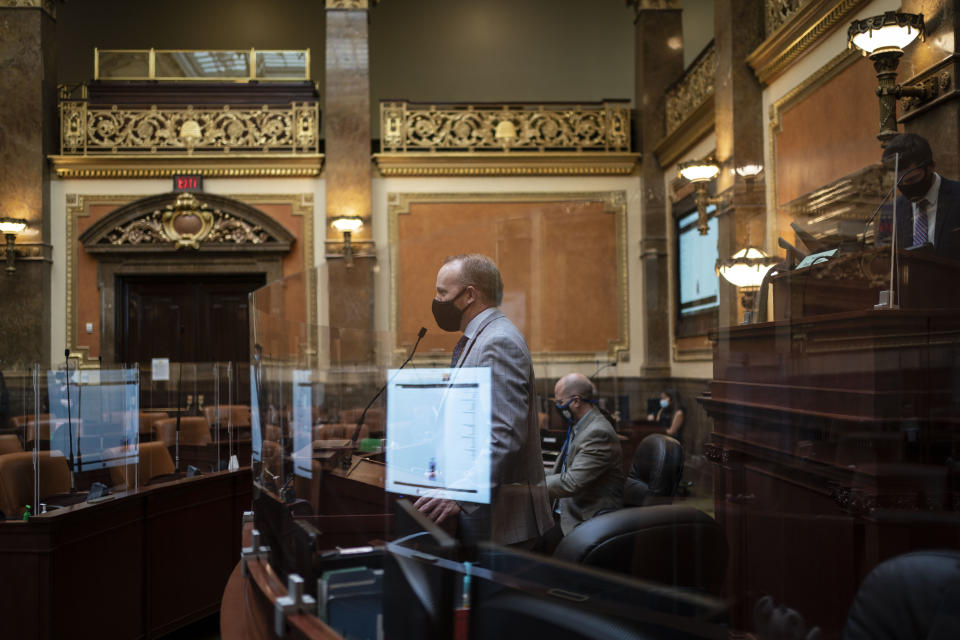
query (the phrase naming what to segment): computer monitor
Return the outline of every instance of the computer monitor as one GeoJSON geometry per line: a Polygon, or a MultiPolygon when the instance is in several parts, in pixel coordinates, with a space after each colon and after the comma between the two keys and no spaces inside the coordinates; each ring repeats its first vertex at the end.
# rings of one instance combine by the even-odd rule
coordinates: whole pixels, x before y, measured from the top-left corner
{"type": "Polygon", "coordinates": [[[647,638],[726,638],[726,604],[720,600],[669,586],[641,581],[530,553],[491,545],[480,545],[476,563],[471,569],[470,614],[470,639],[505,640],[512,638],[548,637],[552,640],[647,638]]]}
{"type": "Polygon", "coordinates": [[[460,548],[453,538],[418,511],[406,500],[398,500],[396,515],[396,540],[387,544],[387,553],[384,559],[384,593],[383,597],[384,635],[389,638],[403,637],[431,639],[447,639],[453,637],[454,611],[459,601],[464,566],[456,560],[460,548]]]}

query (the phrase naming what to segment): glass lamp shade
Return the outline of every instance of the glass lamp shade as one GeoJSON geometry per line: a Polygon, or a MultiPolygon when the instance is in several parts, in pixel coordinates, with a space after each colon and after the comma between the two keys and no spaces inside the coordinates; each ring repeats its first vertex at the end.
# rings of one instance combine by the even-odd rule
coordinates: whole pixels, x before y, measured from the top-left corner
{"type": "Polygon", "coordinates": [[[779,261],[761,250],[749,246],[739,251],[726,261],[718,261],[717,268],[718,275],[722,276],[730,283],[740,288],[753,287],[759,287],[768,271],[779,261]]]}
{"type": "Polygon", "coordinates": [[[357,217],[341,217],[333,220],[331,224],[338,232],[355,232],[363,226],[363,222],[361,218],[357,217]]]}
{"type": "Polygon", "coordinates": [[[5,234],[15,234],[24,230],[28,221],[23,219],[7,217],[0,218],[0,233],[5,234]]]}
{"type": "Polygon", "coordinates": [[[719,174],[720,168],[716,163],[706,160],[691,161],[680,163],[677,168],[680,176],[692,182],[703,182],[711,180],[719,174]]]}
{"type": "Polygon", "coordinates": [[[888,11],[882,15],[853,21],[848,30],[848,46],[855,46],[867,55],[886,52],[900,52],[918,37],[922,40],[924,36],[924,22],[922,14],[910,14],[888,11]]]}

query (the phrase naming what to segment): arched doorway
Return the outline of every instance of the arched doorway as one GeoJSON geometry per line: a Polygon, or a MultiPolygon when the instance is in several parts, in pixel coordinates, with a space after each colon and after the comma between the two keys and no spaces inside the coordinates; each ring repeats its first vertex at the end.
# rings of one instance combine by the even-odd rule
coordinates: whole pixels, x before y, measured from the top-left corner
{"type": "Polygon", "coordinates": [[[145,362],[156,357],[185,362],[244,361],[249,359],[247,292],[283,276],[282,262],[295,241],[294,236],[270,216],[250,205],[229,198],[209,194],[167,193],[138,200],[115,210],[85,231],[79,238],[85,252],[98,261],[101,306],[101,352],[104,362],[145,362]]]}

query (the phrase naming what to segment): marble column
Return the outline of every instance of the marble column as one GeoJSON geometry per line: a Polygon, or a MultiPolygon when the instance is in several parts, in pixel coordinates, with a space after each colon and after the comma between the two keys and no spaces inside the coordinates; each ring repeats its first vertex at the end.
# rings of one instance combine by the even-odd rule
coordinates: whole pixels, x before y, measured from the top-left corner
{"type": "Polygon", "coordinates": [[[373,311],[374,284],[372,275],[375,261],[369,254],[371,231],[371,205],[372,193],[368,10],[373,3],[366,0],[326,0],[326,33],[325,78],[323,115],[325,134],[326,237],[328,252],[328,274],[329,322],[331,327],[349,329],[350,336],[335,347],[344,360],[363,361],[369,357],[374,344],[363,331],[372,332],[374,324],[373,311]],[[351,235],[356,254],[351,265],[341,257],[343,235],[330,226],[331,220],[342,216],[363,218],[364,226],[351,235]]]}
{"type": "Polygon", "coordinates": [[[663,171],[656,160],[655,148],[665,134],[665,91],[683,73],[682,33],[680,3],[676,1],[635,0],[632,4],[635,10],[636,125],[634,129],[638,137],[633,147],[641,152],[642,212],[641,269],[645,302],[642,339],[644,358],[641,368],[641,375],[648,378],[667,378],[670,374],[669,262],[667,248],[666,192],[663,171]]]}
{"type": "MultiPolygon", "coordinates": [[[[715,119],[716,158],[721,167],[715,190],[724,200],[719,208],[718,247],[720,259],[728,258],[748,244],[776,254],[775,247],[765,247],[766,226],[765,193],[763,174],[745,179],[736,173],[736,168],[751,165],[762,166],[764,161],[763,135],[762,86],[744,60],[764,39],[764,3],[753,0],[717,0],[714,5],[715,43],[717,58],[714,99],[715,119]]],[[[736,325],[742,318],[743,311],[736,288],[721,278],[720,291],[719,326],[736,325]]]]}
{"type": "Polygon", "coordinates": [[[0,127],[0,165],[3,169],[3,178],[0,182],[0,216],[28,219],[28,226],[16,239],[18,247],[28,256],[17,260],[15,274],[9,275],[0,270],[0,366],[6,373],[38,363],[45,368],[51,365],[50,345],[51,341],[50,302],[51,295],[49,167],[46,157],[57,147],[57,107],[54,23],[51,3],[40,0],[0,0],[0,127]]]}
{"type": "Polygon", "coordinates": [[[912,84],[922,82],[936,82],[939,86],[939,96],[928,102],[907,110],[900,104],[900,130],[921,135],[930,141],[938,171],[950,179],[960,179],[960,92],[960,59],[955,52],[960,34],[960,9],[955,0],[903,0],[902,11],[908,13],[922,13],[925,19],[926,37],[924,42],[915,42],[906,48],[898,72],[897,80],[902,84],[912,84]]]}

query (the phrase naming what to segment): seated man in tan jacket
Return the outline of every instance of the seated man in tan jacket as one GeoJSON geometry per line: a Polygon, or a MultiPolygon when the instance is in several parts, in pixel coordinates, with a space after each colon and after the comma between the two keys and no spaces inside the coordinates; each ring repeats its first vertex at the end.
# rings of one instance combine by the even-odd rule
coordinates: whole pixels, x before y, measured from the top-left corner
{"type": "Polygon", "coordinates": [[[600,511],[617,509],[621,507],[624,479],[621,444],[613,427],[594,404],[594,386],[583,374],[573,373],[560,378],[555,387],[555,400],[557,408],[570,424],[567,437],[552,471],[546,478],[550,499],[559,499],[558,504],[562,530],[565,536],[582,522],[594,516],[600,511]]]}

